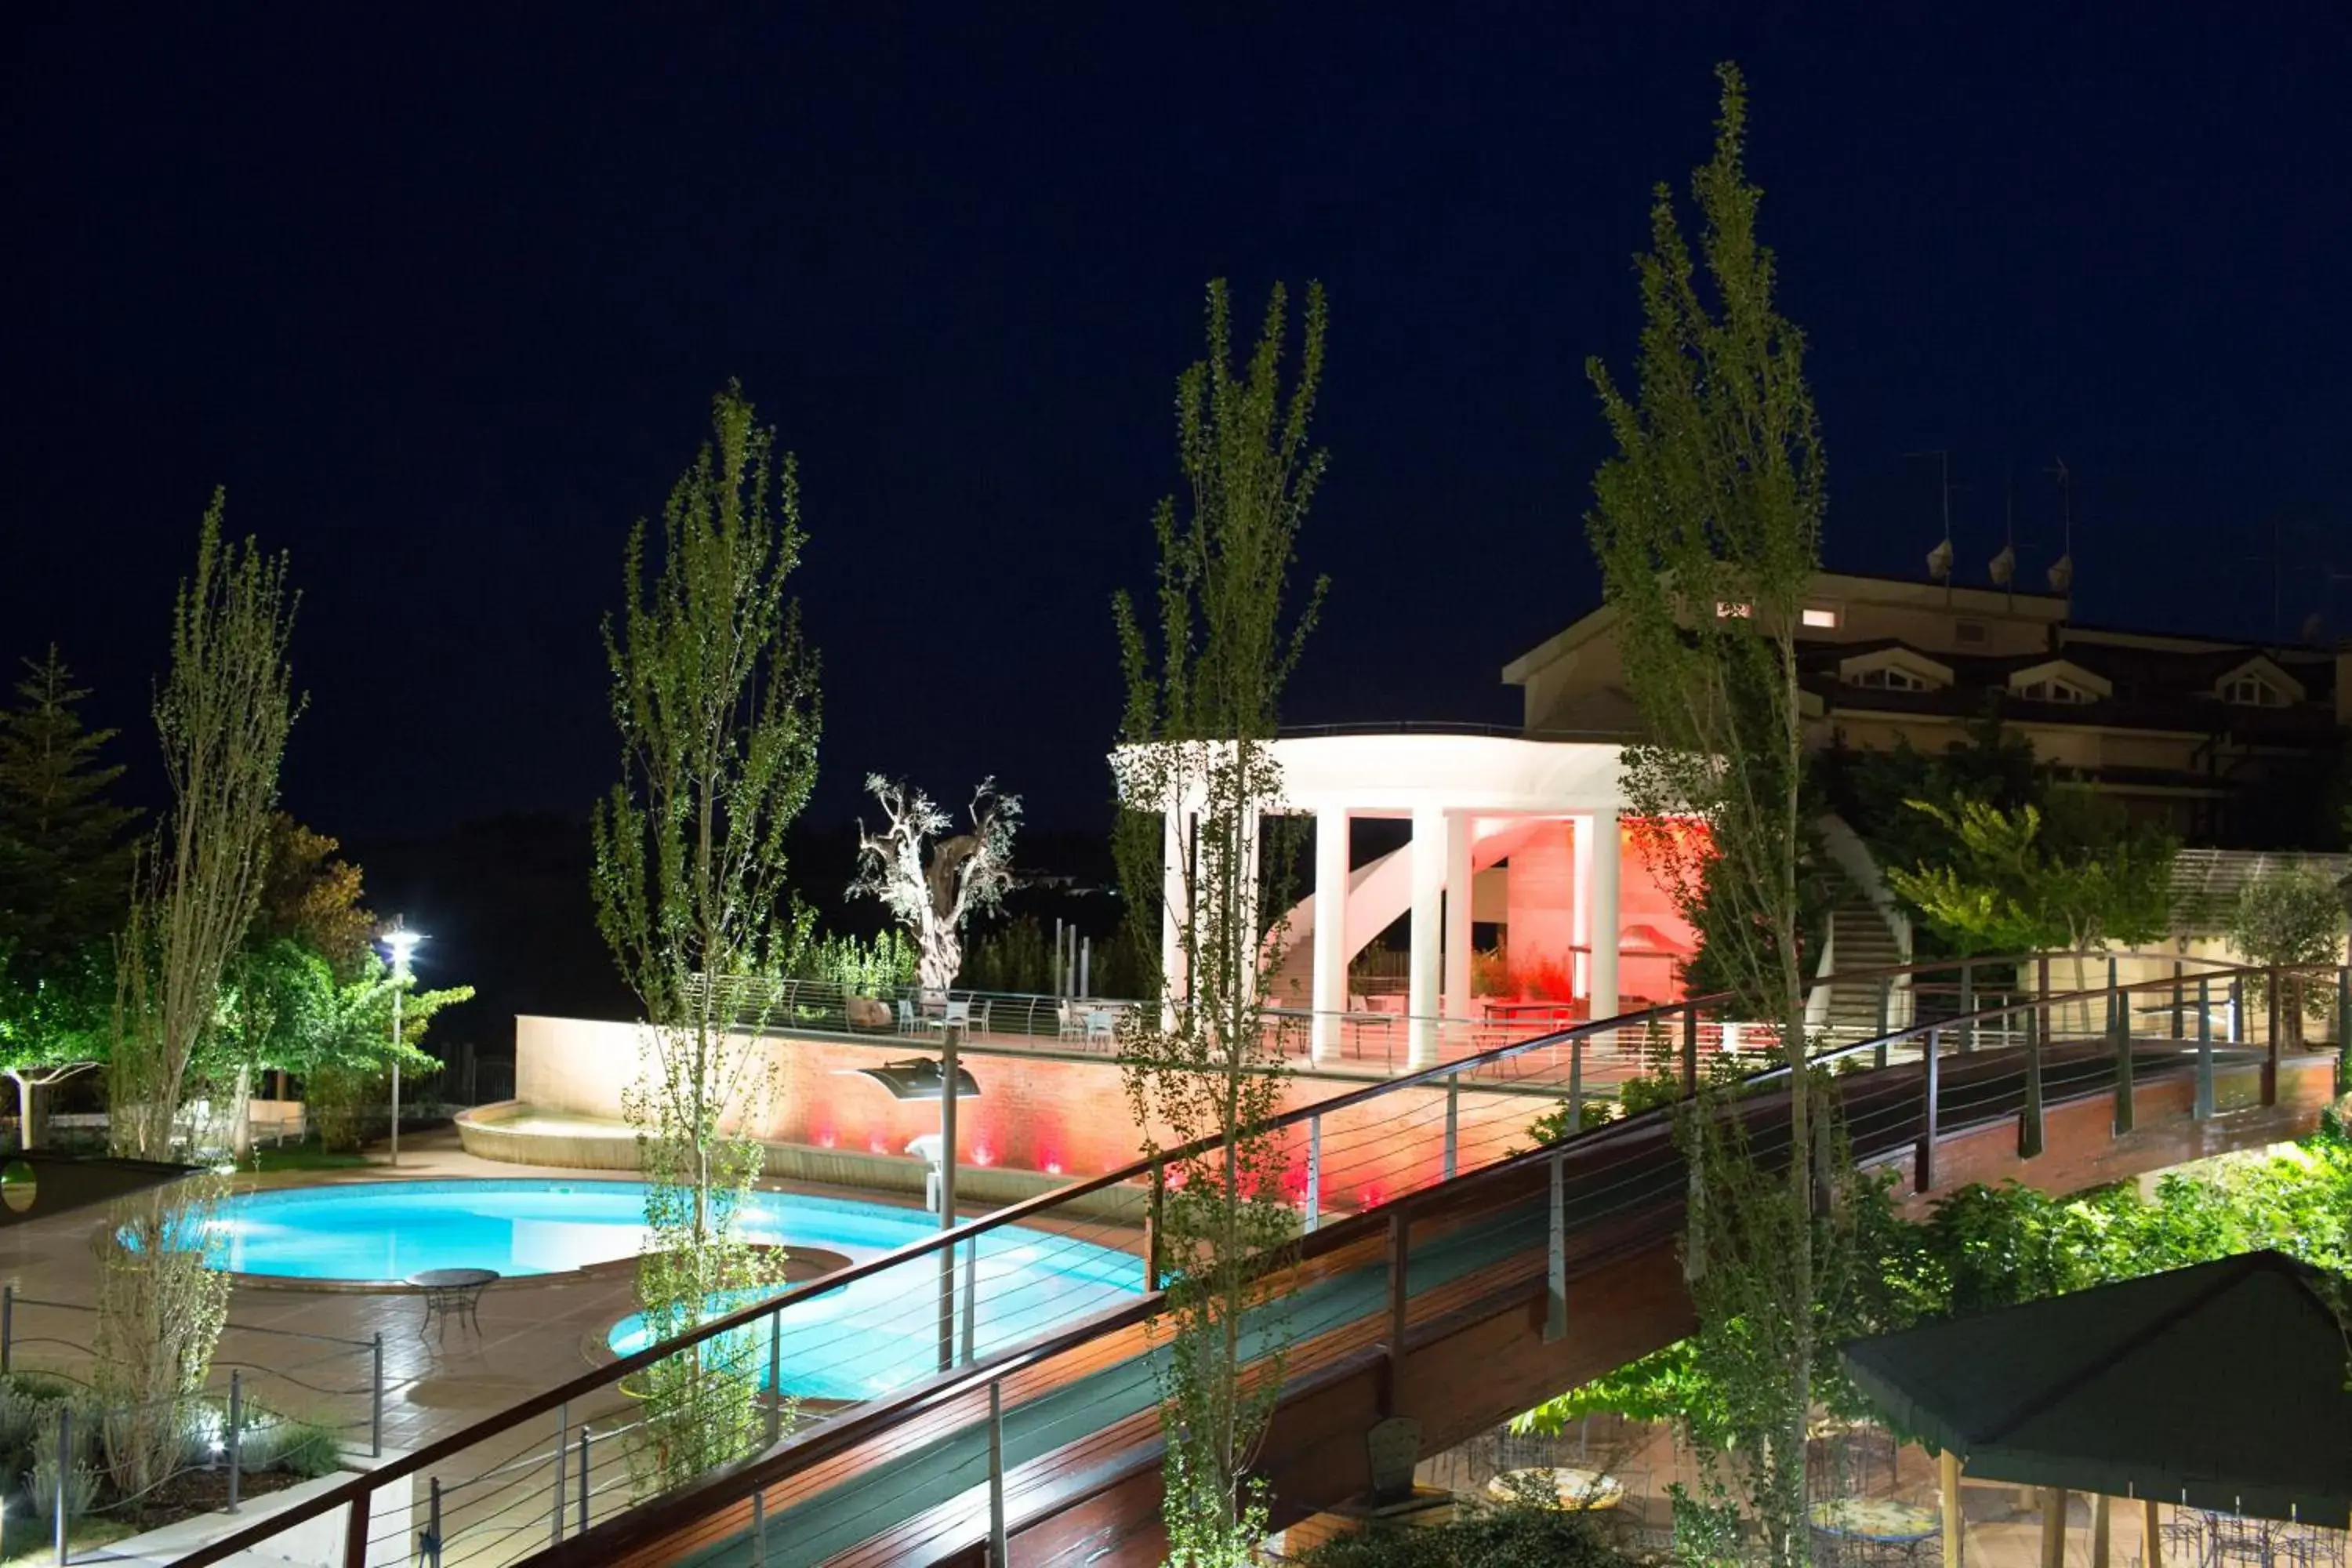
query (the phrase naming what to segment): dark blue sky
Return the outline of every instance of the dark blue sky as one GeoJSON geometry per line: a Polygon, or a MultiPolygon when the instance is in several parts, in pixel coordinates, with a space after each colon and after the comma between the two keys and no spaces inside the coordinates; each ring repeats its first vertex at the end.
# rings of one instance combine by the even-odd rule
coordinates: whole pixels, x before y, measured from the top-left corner
{"type": "Polygon", "coordinates": [[[1866,21],[1773,26],[1679,6],[872,6],[671,8],[659,23],[591,20],[591,6],[387,11],[368,29],[333,7],[131,14],[95,6],[18,27],[5,56],[6,405],[0,409],[0,655],[58,640],[148,754],[142,702],[207,489],[229,485],[232,524],[290,549],[306,600],[296,655],[312,701],[289,757],[289,804],[323,829],[358,837],[522,807],[584,808],[614,773],[595,622],[616,597],[620,541],[691,456],[713,387],[737,374],[802,460],[810,546],[797,586],[829,671],[821,816],[845,815],[866,770],[905,771],[950,795],[992,771],[1049,822],[1097,814],[1117,700],[1107,597],[1149,582],[1150,506],[1171,485],[1171,384],[1199,344],[1202,283],[1225,274],[1252,317],[1272,279],[1327,283],[1333,323],[1320,431],[1334,461],[1304,552],[1335,589],[1288,710],[1296,721],[1512,717],[1497,667],[1590,605],[1596,592],[1579,523],[1602,437],[1581,362],[1629,349],[1648,188],[1705,157],[1717,58],[1747,66],[1768,237],[1783,256],[1785,309],[1809,331],[1831,464],[1832,564],[1912,573],[1936,537],[1934,479],[1906,450],[1954,448],[1965,575],[1999,548],[2002,466],[2014,462],[2025,573],[2054,556],[2053,455],[2077,474],[2079,609],[2088,620],[2269,632],[2271,530],[2287,528],[2286,629],[2316,608],[2352,620],[2344,449],[2352,400],[2342,21],[2172,22],[2148,8],[1873,7],[1866,21]]]}

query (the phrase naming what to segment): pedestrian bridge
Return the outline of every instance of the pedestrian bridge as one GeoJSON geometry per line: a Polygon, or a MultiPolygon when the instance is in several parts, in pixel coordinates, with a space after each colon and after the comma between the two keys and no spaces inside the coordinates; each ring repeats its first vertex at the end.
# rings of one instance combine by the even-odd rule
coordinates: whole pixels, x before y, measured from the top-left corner
{"type": "MultiPolygon", "coordinates": [[[[641,1432],[622,1380],[686,1340],[622,1359],[183,1560],[191,1566],[229,1561],[306,1521],[344,1509],[347,1563],[974,1563],[995,1561],[1111,1564],[1160,1561],[1158,1420],[1150,1331],[1161,1266],[1149,1218],[1165,1188],[1160,1165],[1142,1163],[967,1223],[853,1269],[905,1280],[892,1323],[828,1324],[824,1298],[843,1274],[788,1289],[690,1335],[754,1360],[789,1337],[797,1355],[877,1330],[937,1346],[939,1372],[859,1403],[772,1415],[772,1441],[745,1462],[665,1493],[631,1459],[641,1432]],[[1118,1247],[1136,1259],[1135,1294],[1066,1319],[1040,1318],[993,1294],[979,1238],[1018,1225],[1045,1255],[1065,1242],[1118,1247]],[[371,1500],[401,1476],[414,1488],[407,1516],[371,1520],[371,1500]],[[1104,1189],[1129,1191],[1147,1223],[1122,1225],[1104,1189]]],[[[1675,1253],[1687,1176],[1663,1109],[1626,1117],[1539,1148],[1524,1129],[1535,1111],[1634,1076],[1685,1089],[1727,1057],[1751,1069],[1736,1102],[1760,1159],[1786,1161],[1787,1078],[1766,1030],[1725,1018],[1723,998],[1704,998],[1523,1039],[1288,1111],[1271,1129],[1286,1142],[1302,1236],[1277,1275],[1276,1306],[1248,1323],[1254,1345],[1290,1345],[1265,1464],[1279,1525],[1365,1490],[1370,1428],[1394,1416],[1417,1422],[1423,1456],[1443,1451],[1541,1399],[1680,1338],[1692,1325],[1675,1253]],[[1518,1106],[1519,1117],[1466,1113],[1492,1100],[1518,1106]],[[1400,1143],[1425,1151],[1426,1161],[1400,1167],[1400,1143]]],[[[1895,1172],[1922,1198],[1970,1181],[2015,1177],[2057,1194],[2309,1131],[2336,1091],[2337,1052],[2308,1046],[2268,1007],[2245,1007],[2250,982],[2275,999],[2281,977],[2181,959],[2164,980],[2056,993],[2048,957],[1906,968],[1919,1021],[1882,1037],[1816,1043],[1812,1059],[1831,1067],[1855,1163],[1895,1172]]],[[[2352,972],[2330,969],[2294,976],[2333,993],[2341,1038],[2352,972]]]]}

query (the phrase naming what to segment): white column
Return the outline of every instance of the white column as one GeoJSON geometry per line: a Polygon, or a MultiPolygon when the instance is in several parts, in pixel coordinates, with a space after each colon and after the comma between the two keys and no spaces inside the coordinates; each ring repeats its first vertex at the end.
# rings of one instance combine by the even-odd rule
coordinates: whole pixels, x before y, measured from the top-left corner
{"type": "Polygon", "coordinates": [[[1341,1044],[1340,1015],[1348,1008],[1346,924],[1349,879],[1349,816],[1345,806],[1318,809],[1315,829],[1315,916],[1312,977],[1312,1051],[1318,1063],[1338,1052],[1341,1044]]]}
{"type": "Polygon", "coordinates": [[[1571,886],[1570,940],[1573,950],[1570,963],[1572,995],[1588,1000],[1591,994],[1590,948],[1592,939],[1592,850],[1595,819],[1588,816],[1571,818],[1571,886]]]}
{"type": "Polygon", "coordinates": [[[1255,999],[1262,968],[1260,877],[1265,819],[1255,808],[1245,811],[1239,823],[1241,862],[1237,876],[1240,908],[1237,914],[1240,942],[1244,944],[1242,973],[1237,978],[1243,994],[1255,999]]]}
{"type": "Polygon", "coordinates": [[[1411,892],[1408,1011],[1410,1017],[1410,1060],[1414,1068],[1431,1065],[1436,1060],[1437,1038],[1435,1025],[1441,979],[1442,900],[1444,884],[1446,818],[1441,810],[1420,807],[1412,813],[1410,854],[1411,892]]]}
{"type": "Polygon", "coordinates": [[[1466,1020],[1474,1016],[1472,992],[1473,919],[1472,817],[1455,813],[1446,818],[1443,990],[1444,1016],[1466,1020]]]}
{"type": "Polygon", "coordinates": [[[1173,1028],[1175,1005],[1183,994],[1188,978],[1183,942],[1182,915],[1188,907],[1191,883],[1187,858],[1191,837],[1186,830],[1188,815],[1180,798],[1172,797],[1163,815],[1163,906],[1162,936],[1163,1027],[1173,1028]]]}
{"type": "Polygon", "coordinates": [[[1622,921],[1620,908],[1622,848],[1616,811],[1597,812],[1591,819],[1591,888],[1589,901],[1591,954],[1591,1016],[1598,1019],[1612,1016],[1619,1011],[1619,949],[1622,921]]]}

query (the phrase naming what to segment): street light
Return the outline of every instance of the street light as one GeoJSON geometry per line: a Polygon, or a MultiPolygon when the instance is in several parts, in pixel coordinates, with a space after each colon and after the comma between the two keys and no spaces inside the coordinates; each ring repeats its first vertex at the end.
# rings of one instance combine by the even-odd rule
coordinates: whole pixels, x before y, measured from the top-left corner
{"type": "Polygon", "coordinates": [[[393,926],[382,939],[391,954],[393,980],[393,1045],[391,1083],[390,1165],[396,1168],[398,1163],[403,1020],[403,996],[411,973],[409,959],[424,934],[406,929],[402,919],[396,916],[393,926]]]}
{"type": "MultiPolygon", "coordinates": [[[[940,1107],[940,1152],[937,1163],[940,1181],[940,1227],[944,1232],[956,1226],[956,1102],[962,1098],[979,1098],[982,1090],[973,1076],[956,1062],[961,1026],[951,1023],[943,1029],[943,1058],[917,1057],[851,1071],[877,1082],[898,1101],[939,1100],[940,1107]]],[[[954,1248],[944,1248],[940,1251],[939,1354],[940,1371],[954,1366],[954,1248]]],[[[970,1257],[976,1275],[976,1241],[970,1257]]],[[[967,1295],[968,1316],[975,1305],[967,1295]]]]}

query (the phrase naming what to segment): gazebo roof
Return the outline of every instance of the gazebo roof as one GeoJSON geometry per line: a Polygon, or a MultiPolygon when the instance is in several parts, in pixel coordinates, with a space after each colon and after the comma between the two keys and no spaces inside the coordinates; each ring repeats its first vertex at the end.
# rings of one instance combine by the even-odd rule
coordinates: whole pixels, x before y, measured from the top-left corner
{"type": "Polygon", "coordinates": [[[2284,1254],[2263,1251],[1857,1342],[1841,1352],[1856,1384],[1897,1428],[1960,1455],[1969,1474],[1986,1479],[2168,1500],[2234,1512],[2344,1526],[2352,1511],[2352,1336],[2328,1299],[2342,1284],[2284,1254]]]}

